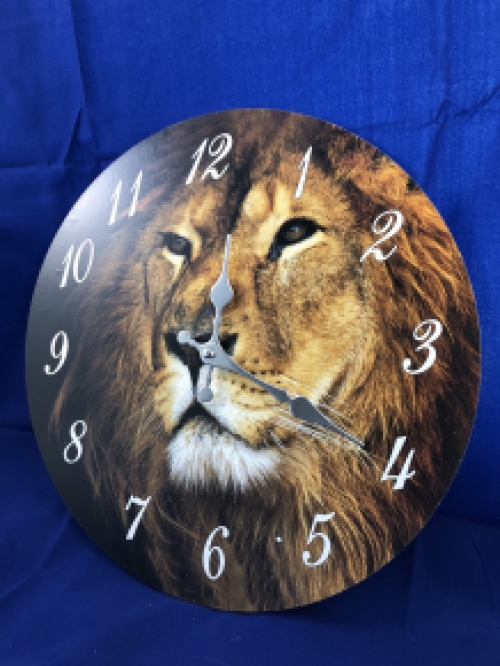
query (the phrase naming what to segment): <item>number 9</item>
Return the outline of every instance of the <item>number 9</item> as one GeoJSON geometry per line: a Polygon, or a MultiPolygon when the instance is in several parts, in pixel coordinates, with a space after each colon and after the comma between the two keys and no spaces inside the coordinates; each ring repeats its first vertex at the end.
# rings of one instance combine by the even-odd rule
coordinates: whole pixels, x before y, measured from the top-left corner
{"type": "Polygon", "coordinates": [[[48,375],[54,375],[61,369],[65,362],[69,351],[69,342],[67,334],[63,331],[59,331],[52,339],[50,345],[50,352],[53,358],[60,359],[53,370],[48,364],[44,366],[44,372],[48,375]],[[61,340],[59,352],[56,350],[59,338],[61,340]]]}

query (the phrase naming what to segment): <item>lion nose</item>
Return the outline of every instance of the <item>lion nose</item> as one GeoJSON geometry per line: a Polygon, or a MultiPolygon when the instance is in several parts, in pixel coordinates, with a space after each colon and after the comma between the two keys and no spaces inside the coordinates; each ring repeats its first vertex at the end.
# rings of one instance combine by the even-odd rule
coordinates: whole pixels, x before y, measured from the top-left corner
{"type": "MultiPolygon", "coordinates": [[[[202,364],[198,351],[189,345],[180,345],[177,338],[178,332],[170,330],[164,336],[167,352],[177,357],[182,363],[188,367],[194,384],[196,384],[202,364]]],[[[201,336],[197,336],[195,339],[199,342],[207,342],[210,338],[210,333],[206,333],[201,336]],[[198,339],[201,337],[205,339],[202,340],[198,339]]]]}
{"type": "MultiPolygon", "coordinates": [[[[194,386],[197,383],[200,369],[203,364],[197,350],[189,345],[185,344],[181,345],[178,341],[178,331],[170,330],[164,336],[166,348],[169,353],[176,356],[182,363],[188,367],[194,386]]],[[[229,334],[220,336],[220,345],[228,355],[232,355],[238,338],[238,334],[229,334]]],[[[194,338],[199,344],[203,344],[209,341],[212,335],[212,329],[206,330],[198,333],[194,338]]]]}
{"type": "Polygon", "coordinates": [[[228,334],[221,337],[220,341],[220,345],[229,356],[233,356],[235,347],[238,339],[238,334],[228,334]]]}

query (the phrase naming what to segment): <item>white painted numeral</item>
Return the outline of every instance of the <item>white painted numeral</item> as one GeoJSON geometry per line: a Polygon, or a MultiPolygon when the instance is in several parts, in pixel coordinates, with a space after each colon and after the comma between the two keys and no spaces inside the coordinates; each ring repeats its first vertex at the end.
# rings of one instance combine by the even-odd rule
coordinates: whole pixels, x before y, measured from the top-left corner
{"type": "MultiPolygon", "coordinates": [[[[216,180],[220,179],[226,172],[229,167],[227,163],[221,171],[217,171],[215,165],[226,157],[232,148],[233,140],[231,135],[227,133],[222,133],[213,138],[208,147],[208,154],[215,158],[205,170],[200,179],[202,181],[209,176],[216,180]]],[[[194,179],[207,145],[208,143],[208,138],[206,138],[192,156],[194,160],[194,164],[187,178],[186,183],[188,185],[192,183],[194,179]]]]}
{"type": "Polygon", "coordinates": [[[131,192],[133,195],[131,206],[128,215],[129,219],[135,214],[141,185],[142,179],[142,170],[141,170],[135,180],[131,189],[131,192]]]}
{"type": "Polygon", "coordinates": [[[208,142],[208,138],[206,138],[192,156],[195,161],[186,181],[187,186],[192,183],[205,149],[208,142]]]}
{"type": "Polygon", "coordinates": [[[314,532],[317,523],[327,522],[335,516],[335,511],[327,514],[316,514],[314,517],[312,526],[307,541],[307,545],[310,545],[315,538],[320,538],[323,542],[323,550],[319,557],[315,562],[311,562],[312,553],[308,550],[303,551],[302,556],[303,561],[306,566],[313,567],[323,564],[329,556],[331,548],[331,542],[326,534],[319,532],[314,532]]]}
{"type": "Polygon", "coordinates": [[[68,337],[65,331],[60,331],[55,334],[50,344],[50,352],[52,357],[58,361],[53,370],[48,364],[44,366],[44,372],[48,375],[54,375],[61,369],[65,362],[69,351],[69,342],[68,337]],[[57,349],[58,341],[60,340],[60,350],[57,349]]]}
{"type": "Polygon", "coordinates": [[[126,540],[133,540],[134,537],[142,517],[151,499],[150,495],[146,499],[142,499],[131,495],[126,505],[125,510],[128,511],[131,507],[134,504],[140,507],[140,509],[137,514],[132,523],[126,535],[126,540]]]}
{"type": "Polygon", "coordinates": [[[394,480],[395,482],[393,488],[395,490],[399,490],[403,488],[406,481],[414,476],[415,471],[409,471],[410,466],[414,455],[414,449],[411,449],[399,474],[395,475],[390,473],[406,441],[406,436],[399,436],[396,440],[387,465],[381,477],[381,481],[394,480]]]}
{"type": "MultiPolygon", "coordinates": [[[[108,223],[109,226],[114,225],[116,221],[123,182],[120,180],[117,185],[110,198],[112,205],[110,216],[108,223]]],[[[138,174],[131,188],[132,200],[130,208],[127,216],[130,218],[135,214],[141,186],[143,173],[141,169],[138,174]]]]}
{"type": "Polygon", "coordinates": [[[377,246],[397,233],[402,227],[404,220],[403,214],[397,210],[389,210],[383,212],[374,220],[372,228],[373,232],[377,235],[381,235],[383,236],[370,246],[361,257],[360,262],[362,262],[372,253],[377,261],[386,261],[396,250],[398,246],[394,246],[385,256],[383,253],[377,246]],[[387,222],[380,230],[377,225],[386,215],[388,219],[387,222]]]}
{"type": "Polygon", "coordinates": [[[223,572],[225,567],[225,557],[224,553],[220,547],[211,545],[212,541],[216,534],[220,531],[222,535],[222,537],[227,539],[229,536],[229,529],[225,526],[217,526],[210,534],[204,546],[202,557],[202,563],[205,573],[210,580],[217,580],[223,572]],[[214,553],[216,553],[218,557],[218,565],[215,574],[211,574],[210,565],[211,558],[214,553]]]}
{"type": "Polygon", "coordinates": [[[122,185],[122,180],[120,180],[117,185],[110,199],[112,203],[112,207],[110,217],[108,223],[109,227],[115,223],[117,215],[119,201],[121,193],[122,185]]]}
{"type": "Polygon", "coordinates": [[[83,446],[81,440],[87,431],[87,426],[85,421],[81,420],[77,420],[71,425],[70,430],[71,442],[64,448],[63,455],[64,461],[68,464],[74,464],[80,459],[83,453],[83,446]],[[71,457],[71,452],[74,447],[75,451],[75,455],[71,457]],[[80,431],[81,432],[77,433],[77,425],[80,431]]]}
{"type": "Polygon", "coordinates": [[[309,165],[312,152],[312,146],[310,146],[304,155],[302,159],[297,168],[301,173],[300,177],[295,194],[295,199],[300,198],[303,192],[306,177],[309,165]]]}
{"type": "Polygon", "coordinates": [[[60,288],[64,288],[67,284],[70,268],[73,267],[72,273],[74,280],[78,283],[82,283],[87,277],[91,269],[94,257],[94,245],[92,239],[87,239],[82,242],[77,250],[73,260],[74,247],[72,244],[71,246],[62,262],[65,267],[63,273],[62,279],[60,284],[60,288]],[[82,275],[80,275],[80,261],[83,253],[86,248],[88,248],[87,257],[87,262],[86,267],[82,275]]]}
{"type": "Polygon", "coordinates": [[[409,374],[415,375],[423,373],[431,367],[435,361],[437,356],[436,349],[432,345],[440,336],[443,331],[443,326],[439,320],[435,319],[430,319],[422,321],[414,330],[413,335],[414,339],[423,343],[415,348],[417,352],[423,349],[427,349],[429,353],[423,365],[413,371],[411,368],[412,360],[408,358],[403,359],[403,369],[409,374]]]}

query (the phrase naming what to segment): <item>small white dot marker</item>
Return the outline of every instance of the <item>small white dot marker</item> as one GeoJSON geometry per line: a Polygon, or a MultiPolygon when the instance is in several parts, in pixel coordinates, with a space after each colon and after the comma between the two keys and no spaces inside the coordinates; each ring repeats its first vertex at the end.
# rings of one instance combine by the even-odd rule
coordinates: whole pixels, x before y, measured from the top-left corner
{"type": "Polygon", "coordinates": [[[275,541],[279,543],[282,543],[282,537],[279,536],[275,538],[275,541]]]}

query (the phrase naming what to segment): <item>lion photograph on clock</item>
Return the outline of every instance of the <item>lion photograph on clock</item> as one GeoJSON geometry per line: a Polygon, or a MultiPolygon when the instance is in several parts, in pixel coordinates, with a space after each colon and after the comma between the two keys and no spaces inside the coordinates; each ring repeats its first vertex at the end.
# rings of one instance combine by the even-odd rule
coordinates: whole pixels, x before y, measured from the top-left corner
{"type": "Polygon", "coordinates": [[[408,174],[371,145],[337,127],[304,116],[261,110],[240,110],[202,117],[172,127],[152,137],[149,163],[143,165],[143,188],[133,221],[119,214],[99,262],[75,299],[72,338],[75,359],[58,394],[52,421],[58,442],[68,428],[62,417],[68,405],[77,405],[87,427],[81,472],[93,501],[88,513],[106,516],[99,535],[92,520],[81,523],[126,568],[151,585],[186,600],[228,610],[272,610],[296,606],[331,596],[366,578],[394,557],[421,529],[450,485],[464,452],[475,411],[479,372],[479,338],[474,300],[462,258],[438,212],[408,174]],[[208,402],[197,401],[197,388],[206,371],[195,348],[178,343],[181,330],[202,344],[210,339],[215,316],[209,293],[222,271],[227,234],[232,236],[226,271],[235,295],[222,313],[219,335],[221,347],[239,366],[268,383],[309,399],[324,415],[363,442],[363,448],[337,432],[294,418],[269,392],[239,374],[215,367],[210,378],[214,397],[208,402]],[[222,133],[231,135],[233,145],[211,174],[203,171],[212,159],[208,151],[191,181],[186,184],[199,146],[222,133]],[[430,319],[442,322],[442,335],[432,343],[437,358],[425,372],[411,374],[402,367],[421,367],[431,351],[413,336],[419,324],[430,319]],[[125,509],[130,496],[150,499],[133,539],[124,540],[135,512],[125,509]],[[399,231],[384,241],[373,223],[385,226],[398,211],[403,222],[399,231]],[[412,449],[413,456],[401,489],[394,483],[412,449]],[[407,437],[390,470],[386,469],[396,441],[407,437]],[[318,566],[309,565],[320,559],[328,542],[328,557],[318,566]],[[303,173],[305,182],[298,197],[296,184],[303,173]],[[306,174],[302,159],[312,146],[306,174]],[[366,252],[379,240],[378,251],[366,252]],[[314,523],[316,515],[331,517],[314,523]]]}

